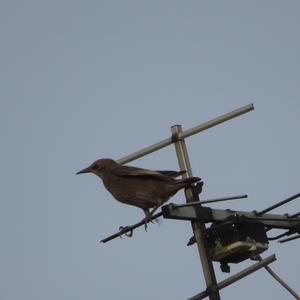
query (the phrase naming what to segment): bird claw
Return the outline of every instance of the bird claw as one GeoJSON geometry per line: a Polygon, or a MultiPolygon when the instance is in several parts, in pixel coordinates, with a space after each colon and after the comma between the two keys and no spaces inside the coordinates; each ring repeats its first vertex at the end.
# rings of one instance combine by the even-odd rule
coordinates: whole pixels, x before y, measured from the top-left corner
{"type": "Polygon", "coordinates": [[[144,228],[145,226],[145,230],[147,233],[148,223],[150,222],[154,224],[155,223],[153,219],[152,220],[152,216],[148,217],[150,218],[146,217],[144,220],[145,224],[144,228]]]}
{"type": "Polygon", "coordinates": [[[124,234],[128,237],[132,237],[133,235],[133,230],[128,226],[122,227],[124,226],[120,226],[119,229],[119,235],[121,239],[123,234],[124,234]]]}
{"type": "Polygon", "coordinates": [[[147,220],[145,220],[145,226],[144,226],[146,233],[147,231],[148,224],[147,226],[147,220]]]}

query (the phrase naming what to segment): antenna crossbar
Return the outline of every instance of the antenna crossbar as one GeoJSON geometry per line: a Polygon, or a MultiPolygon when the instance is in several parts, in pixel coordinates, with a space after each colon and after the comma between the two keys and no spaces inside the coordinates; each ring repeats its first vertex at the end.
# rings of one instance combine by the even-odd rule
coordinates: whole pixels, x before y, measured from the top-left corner
{"type": "Polygon", "coordinates": [[[254,110],[254,106],[252,103],[247,105],[220,116],[204,123],[182,132],[175,138],[172,136],[152,145],[135,152],[116,161],[121,164],[124,164],[134,160],[161,149],[174,143],[178,139],[182,140],[193,135],[227,121],[246,113],[250,112],[250,111],[254,110]]]}
{"type": "MultiPolygon", "coordinates": [[[[203,207],[203,212],[202,217],[204,221],[208,223],[213,222],[236,221],[258,221],[269,227],[281,229],[289,229],[298,228],[300,223],[300,217],[296,217],[292,218],[285,215],[275,214],[267,214],[259,215],[255,212],[239,211],[219,209],[212,209],[208,207],[203,207]]],[[[197,219],[197,202],[191,206],[186,206],[185,203],[183,207],[170,203],[170,204],[162,206],[162,210],[164,218],[187,220],[193,220],[197,219]]]]}

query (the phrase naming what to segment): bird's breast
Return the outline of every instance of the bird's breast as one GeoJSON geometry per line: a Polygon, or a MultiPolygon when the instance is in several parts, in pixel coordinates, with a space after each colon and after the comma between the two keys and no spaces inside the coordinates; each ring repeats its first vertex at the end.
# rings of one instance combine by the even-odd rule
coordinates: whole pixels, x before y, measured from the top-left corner
{"type": "Polygon", "coordinates": [[[160,203],[167,201],[170,196],[170,192],[166,188],[166,184],[156,180],[142,178],[130,177],[126,177],[110,176],[109,178],[105,178],[103,182],[106,188],[118,201],[143,208],[148,208],[153,207],[160,203]]]}

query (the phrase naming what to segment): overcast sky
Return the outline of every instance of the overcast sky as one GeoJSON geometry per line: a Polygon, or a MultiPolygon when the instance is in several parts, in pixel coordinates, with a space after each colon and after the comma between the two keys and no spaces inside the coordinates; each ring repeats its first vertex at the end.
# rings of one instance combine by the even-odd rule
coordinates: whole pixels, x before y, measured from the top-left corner
{"type": "MultiPolygon", "coordinates": [[[[247,210],[261,209],[300,191],[299,183],[300,43],[300,1],[98,1],[24,1],[0,0],[0,102],[1,165],[0,214],[0,300],[34,300],[165,299],[184,300],[206,288],[196,247],[185,246],[191,235],[190,223],[185,221],[163,220],[159,224],[150,224],[147,232],[142,228],[135,230],[133,238],[116,239],[104,245],[99,240],[115,232],[119,227],[135,223],[143,217],[142,210],[116,202],[95,175],[74,176],[76,172],[100,157],[117,159],[170,136],[170,126],[180,124],[187,129],[249,103],[254,103],[254,111],[189,138],[187,144],[194,175],[201,177],[205,184],[201,199],[247,193],[249,199],[213,205],[213,207],[247,210]]],[[[223,299],[293,299],[263,269],[220,292],[223,299]]],[[[264,256],[276,253],[277,261],[271,265],[300,294],[299,269],[299,254],[300,244],[298,240],[285,244],[272,243],[264,256]]],[[[173,145],[162,150],[135,161],[131,165],[155,169],[179,169],[173,145]]],[[[300,210],[299,200],[275,211],[279,213],[294,213],[300,210]]],[[[248,261],[233,266],[231,275],[254,262],[248,261]]],[[[229,276],[220,272],[219,265],[214,264],[218,281],[229,276]]],[[[181,191],[170,201],[183,204],[184,196],[181,191]]]]}

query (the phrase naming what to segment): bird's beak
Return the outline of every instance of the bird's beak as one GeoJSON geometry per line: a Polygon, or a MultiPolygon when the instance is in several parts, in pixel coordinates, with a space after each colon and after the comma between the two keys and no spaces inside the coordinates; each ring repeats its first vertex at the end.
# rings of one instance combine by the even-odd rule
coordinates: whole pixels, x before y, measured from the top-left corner
{"type": "Polygon", "coordinates": [[[85,168],[77,172],[76,175],[79,174],[88,173],[92,172],[91,171],[90,167],[86,167],[88,168],[85,168]]]}

